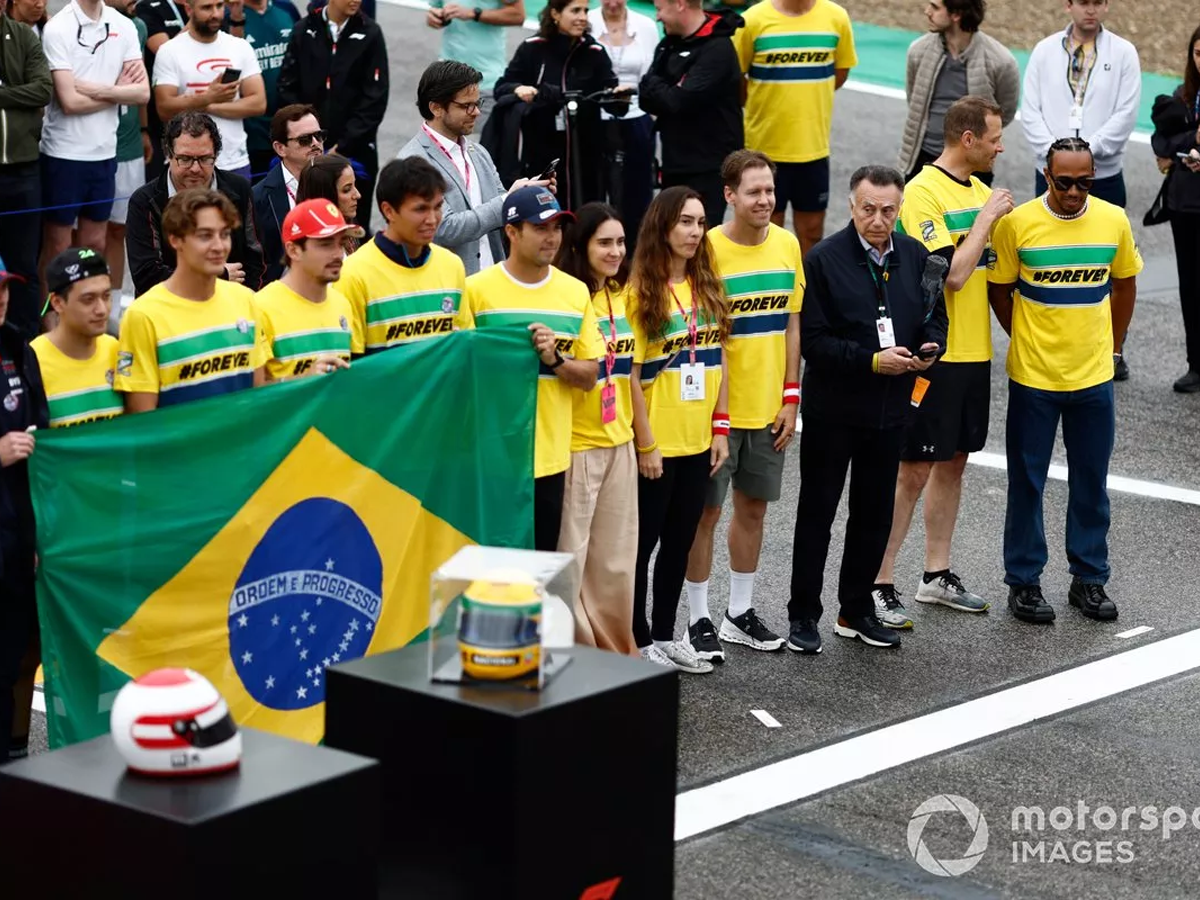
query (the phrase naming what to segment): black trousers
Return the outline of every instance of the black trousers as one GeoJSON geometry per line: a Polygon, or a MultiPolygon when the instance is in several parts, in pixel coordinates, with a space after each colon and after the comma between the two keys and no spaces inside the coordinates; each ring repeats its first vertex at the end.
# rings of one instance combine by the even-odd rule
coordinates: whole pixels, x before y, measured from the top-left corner
{"type": "Polygon", "coordinates": [[[904,428],[881,429],[843,425],[804,415],[800,446],[801,483],[794,536],[791,595],[788,607],[789,620],[818,620],[822,613],[821,594],[833,523],[849,471],[850,482],[849,511],[838,590],[841,617],[854,618],[874,612],[871,591],[889,539],[893,513],[895,488],[904,434],[904,428]]]}
{"type": "Polygon", "coordinates": [[[638,478],[638,549],[635,575],[633,632],[638,648],[647,647],[653,640],[668,641],[673,639],[676,614],[686,572],[688,557],[703,509],[710,468],[710,450],[692,456],[663,458],[663,475],[657,479],[638,478]],[[647,625],[646,609],[650,558],[657,544],[658,548],[654,572],[653,627],[647,625]]]}
{"type": "Polygon", "coordinates": [[[1174,244],[1188,365],[1189,371],[1200,372],[1200,214],[1172,213],[1170,223],[1174,244]]]}
{"type": "Polygon", "coordinates": [[[725,216],[726,204],[724,197],[724,185],[719,170],[702,173],[675,173],[663,171],[661,178],[661,188],[666,188],[681,185],[691,187],[703,197],[707,228],[714,228],[722,224],[725,216]]]}
{"type": "Polygon", "coordinates": [[[0,580],[0,766],[8,760],[14,710],[14,689],[20,674],[21,664],[37,633],[38,621],[34,587],[33,557],[31,552],[17,560],[6,554],[3,564],[3,576],[0,580]]]}
{"type": "Polygon", "coordinates": [[[556,552],[561,527],[566,475],[566,471],[534,479],[534,514],[535,550],[556,552]]]}
{"type": "Polygon", "coordinates": [[[12,280],[9,285],[10,296],[7,317],[21,332],[27,341],[40,334],[40,311],[38,267],[42,233],[40,212],[25,212],[42,206],[40,167],[37,160],[26,163],[0,165],[0,253],[9,272],[19,275],[22,280],[12,280]]]}

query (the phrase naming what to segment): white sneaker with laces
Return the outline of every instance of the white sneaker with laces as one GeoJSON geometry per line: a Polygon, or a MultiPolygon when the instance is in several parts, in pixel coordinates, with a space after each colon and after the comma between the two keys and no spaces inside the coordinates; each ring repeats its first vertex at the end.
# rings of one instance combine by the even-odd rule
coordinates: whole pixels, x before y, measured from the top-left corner
{"type": "Polygon", "coordinates": [[[713,672],[713,664],[699,657],[693,649],[684,641],[674,641],[661,648],[661,652],[681,671],[691,674],[704,674],[713,672]]]}
{"type": "Polygon", "coordinates": [[[643,660],[672,669],[676,668],[675,663],[660,649],[656,645],[653,644],[641,649],[640,654],[643,660]]]}

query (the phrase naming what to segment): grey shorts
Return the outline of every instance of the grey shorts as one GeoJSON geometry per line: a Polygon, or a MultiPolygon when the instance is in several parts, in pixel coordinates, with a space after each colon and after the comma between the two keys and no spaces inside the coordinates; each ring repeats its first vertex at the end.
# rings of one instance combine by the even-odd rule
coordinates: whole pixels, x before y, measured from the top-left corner
{"type": "Polygon", "coordinates": [[[771,502],[780,499],[786,451],[780,453],[774,449],[775,436],[771,431],[771,425],[760,429],[732,429],[729,436],[730,456],[720,470],[709,480],[705,501],[707,506],[718,507],[723,505],[731,478],[735,488],[751,498],[771,502]]]}

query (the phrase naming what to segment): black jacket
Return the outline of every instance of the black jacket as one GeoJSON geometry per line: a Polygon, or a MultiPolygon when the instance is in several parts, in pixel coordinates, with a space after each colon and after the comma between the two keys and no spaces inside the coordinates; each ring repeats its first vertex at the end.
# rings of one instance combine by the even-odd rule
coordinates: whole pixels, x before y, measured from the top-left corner
{"type": "Polygon", "coordinates": [[[282,230],[283,222],[291,208],[283,175],[284,169],[281,163],[272,167],[266,176],[253,187],[253,207],[265,263],[262,281],[263,286],[281,278],[284,268],[283,263],[282,230]]]}
{"type": "Polygon", "coordinates": [[[880,350],[877,328],[881,292],[893,322],[896,344],[914,351],[924,343],[932,341],[945,348],[948,320],[943,297],[940,292],[927,321],[921,282],[928,253],[919,241],[898,233],[893,235],[893,250],[888,257],[882,292],[867,266],[872,265],[852,222],[845,229],[818,243],[804,260],[807,281],[801,321],[802,347],[804,360],[803,414],[851,426],[883,429],[906,424],[912,409],[910,402],[915,374],[892,376],[872,372],[873,355],[880,350]]]}
{"type": "Polygon", "coordinates": [[[1172,94],[1157,96],[1152,109],[1152,119],[1155,129],[1151,139],[1152,148],[1156,156],[1172,160],[1173,165],[1167,176],[1167,206],[1170,211],[1179,213],[1200,214],[1200,173],[1191,172],[1175,157],[1178,152],[1186,153],[1198,146],[1196,138],[1197,130],[1200,126],[1193,105],[1186,103],[1183,97],[1183,85],[1172,94]]]}
{"type": "Polygon", "coordinates": [[[728,9],[720,14],[708,13],[705,25],[688,37],[667,36],[659,44],[649,71],[640,82],[639,105],[644,111],[656,116],[663,147],[662,171],[675,174],[718,173],[727,154],[744,146],[743,116],[741,98],[743,77],[731,37],[744,23],[740,15],[728,9]]]}
{"type": "MultiPolygon", "coordinates": [[[[126,226],[126,248],[131,278],[134,284],[135,296],[139,296],[166,279],[173,273],[176,263],[175,253],[163,235],[161,224],[162,212],[168,201],[168,186],[169,170],[165,170],[158,178],[142,186],[130,198],[126,226]]],[[[254,214],[250,181],[244,177],[217,169],[216,174],[216,188],[233,202],[241,220],[241,226],[233,232],[229,262],[242,264],[245,276],[244,285],[253,290],[261,289],[264,267],[263,249],[259,241],[254,214]]]]}
{"type": "Polygon", "coordinates": [[[327,132],[326,148],[336,147],[339,154],[352,158],[367,153],[374,154],[378,130],[387,108],[389,88],[389,69],[385,38],[379,25],[360,11],[345,23],[335,53],[327,22],[319,11],[310,13],[295,26],[280,71],[277,86],[279,107],[294,103],[307,103],[316,107],[322,128],[327,132]]]}
{"type": "MultiPolygon", "coordinates": [[[[521,176],[535,179],[555,158],[560,160],[557,170],[558,194],[569,202],[577,194],[583,203],[603,199],[603,145],[599,105],[593,102],[580,103],[576,114],[577,146],[569,146],[566,133],[557,129],[556,118],[565,105],[564,91],[577,91],[586,95],[618,85],[607,50],[587,33],[577,41],[557,32],[551,37],[534,36],[522,42],[494,88],[496,102],[512,95],[521,84],[537,87],[537,94],[522,118],[521,176]],[[568,183],[572,173],[571,154],[579,154],[579,169],[582,183],[577,190],[568,183]]],[[[613,111],[623,115],[629,106],[621,104],[625,108],[613,111]]]]}
{"type": "MultiPolygon", "coordinates": [[[[16,327],[6,321],[0,328],[0,351],[4,363],[0,370],[4,383],[0,390],[0,395],[5,401],[0,407],[0,436],[13,431],[26,431],[31,425],[43,430],[49,427],[48,405],[36,356],[16,327]]],[[[7,577],[2,567],[18,565],[27,569],[26,577],[32,573],[35,538],[35,524],[31,498],[27,463],[22,461],[0,469],[0,576],[7,577]]],[[[11,598],[0,596],[0,603],[11,598]]]]}

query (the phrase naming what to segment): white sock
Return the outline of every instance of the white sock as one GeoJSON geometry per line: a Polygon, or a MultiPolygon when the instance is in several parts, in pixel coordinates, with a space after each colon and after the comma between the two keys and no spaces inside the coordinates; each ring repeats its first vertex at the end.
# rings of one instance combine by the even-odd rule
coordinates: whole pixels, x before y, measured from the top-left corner
{"type": "Polygon", "coordinates": [[[730,595],[728,609],[728,614],[731,619],[736,618],[753,607],[753,588],[756,572],[742,573],[730,570],[729,574],[730,580],[730,595]]]}
{"type": "Polygon", "coordinates": [[[685,579],[685,585],[690,611],[689,625],[693,625],[703,618],[711,618],[708,605],[708,597],[709,581],[695,582],[685,579]]]}

